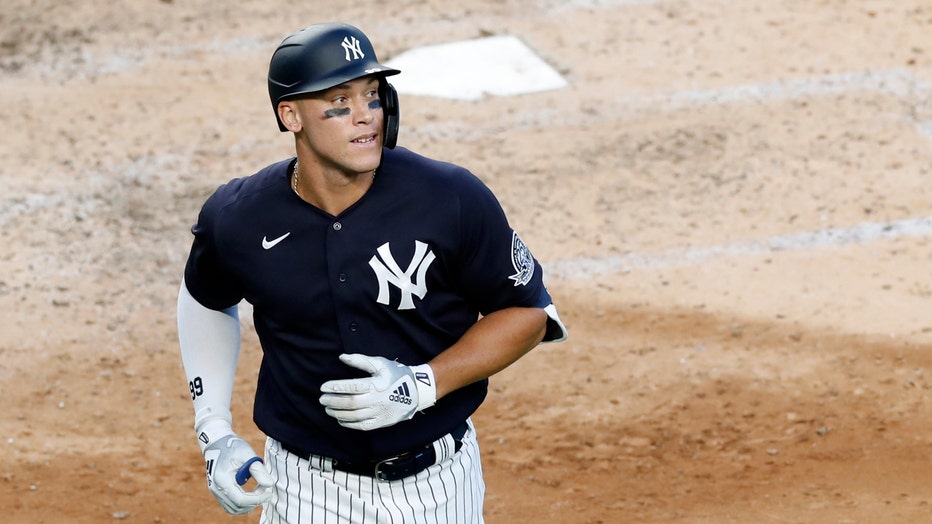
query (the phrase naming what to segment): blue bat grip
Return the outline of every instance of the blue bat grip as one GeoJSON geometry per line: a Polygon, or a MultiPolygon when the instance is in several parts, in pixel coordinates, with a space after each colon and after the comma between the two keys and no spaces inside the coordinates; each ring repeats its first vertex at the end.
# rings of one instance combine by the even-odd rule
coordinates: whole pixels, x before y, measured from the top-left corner
{"type": "Polygon", "coordinates": [[[237,482],[240,486],[244,485],[251,477],[251,474],[249,470],[250,466],[255,462],[263,463],[262,459],[257,456],[247,461],[245,464],[238,469],[235,477],[237,482]]]}

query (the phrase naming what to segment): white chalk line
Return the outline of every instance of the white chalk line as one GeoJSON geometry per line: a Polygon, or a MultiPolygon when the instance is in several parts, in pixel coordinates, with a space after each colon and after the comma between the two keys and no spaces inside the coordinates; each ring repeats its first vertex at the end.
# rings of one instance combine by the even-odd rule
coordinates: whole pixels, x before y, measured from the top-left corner
{"type": "Polygon", "coordinates": [[[697,108],[739,104],[760,103],[842,95],[855,92],[870,92],[892,97],[904,103],[904,118],[912,120],[917,131],[927,138],[932,138],[932,118],[923,118],[932,114],[932,88],[909,71],[901,68],[894,68],[790,79],[730,86],[716,89],[674,90],[652,94],[620,96],[590,116],[580,115],[577,106],[561,111],[550,109],[527,115],[519,123],[520,128],[534,128],[542,125],[591,123],[596,121],[617,120],[617,114],[669,113],[697,108]]]}
{"type": "Polygon", "coordinates": [[[638,270],[690,265],[714,259],[801,250],[850,244],[863,244],[876,240],[932,235],[932,216],[886,222],[868,222],[849,227],[827,229],[776,236],[754,241],[733,243],[706,247],[684,247],[670,250],[657,254],[628,254],[619,256],[587,257],[557,260],[544,264],[547,276],[568,279],[583,279],[638,270]]]}
{"type": "Polygon", "coordinates": [[[929,86],[918,79],[909,71],[901,69],[889,69],[885,70],[853,72],[804,78],[784,79],[775,81],[735,86],[714,90],[696,90],[674,93],[663,100],[676,106],[712,103],[746,102],[755,100],[768,101],[779,99],[793,99],[805,96],[839,94],[856,90],[869,90],[902,98],[929,91],[929,86]]]}

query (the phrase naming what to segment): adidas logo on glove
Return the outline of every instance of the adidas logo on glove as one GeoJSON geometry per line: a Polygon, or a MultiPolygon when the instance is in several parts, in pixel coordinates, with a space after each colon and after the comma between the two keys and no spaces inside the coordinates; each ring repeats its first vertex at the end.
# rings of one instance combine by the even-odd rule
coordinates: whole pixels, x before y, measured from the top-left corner
{"type": "Polygon", "coordinates": [[[412,404],[412,399],[410,395],[410,391],[407,382],[400,385],[389,397],[390,401],[396,402],[408,405],[412,404]]]}

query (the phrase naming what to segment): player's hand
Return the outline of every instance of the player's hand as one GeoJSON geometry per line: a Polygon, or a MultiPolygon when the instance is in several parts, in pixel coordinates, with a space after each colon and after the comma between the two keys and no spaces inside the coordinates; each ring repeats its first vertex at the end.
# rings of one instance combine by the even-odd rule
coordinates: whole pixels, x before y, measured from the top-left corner
{"type": "Polygon", "coordinates": [[[320,401],[327,414],[335,418],[344,427],[361,430],[370,430],[389,426],[413,417],[415,413],[436,404],[436,390],[433,373],[428,364],[410,367],[385,358],[355,354],[344,354],[339,357],[346,364],[370,373],[372,377],[328,381],[322,384],[320,401]]]}
{"type": "Polygon", "coordinates": [[[229,434],[214,441],[204,449],[208,487],[223,509],[231,514],[246,514],[267,501],[271,495],[271,487],[275,483],[274,479],[266,469],[261,460],[249,444],[234,434],[229,434]],[[258,486],[253,491],[245,491],[242,486],[250,477],[254,477],[258,486]]]}

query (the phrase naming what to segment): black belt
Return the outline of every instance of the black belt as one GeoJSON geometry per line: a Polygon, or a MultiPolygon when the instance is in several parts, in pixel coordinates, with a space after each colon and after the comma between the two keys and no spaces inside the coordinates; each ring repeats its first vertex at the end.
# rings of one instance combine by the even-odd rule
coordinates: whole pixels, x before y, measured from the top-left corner
{"type": "MultiPolygon", "coordinates": [[[[389,481],[399,480],[418,473],[437,463],[437,458],[433,443],[429,443],[421,448],[405,452],[382,460],[354,462],[331,459],[333,469],[364,476],[374,477],[380,480],[389,481]]],[[[462,446],[462,441],[468,429],[468,424],[464,421],[453,429],[448,435],[452,436],[455,444],[454,453],[460,450],[462,446]]],[[[314,454],[285,443],[281,443],[282,449],[305,459],[310,459],[314,454]]]]}

